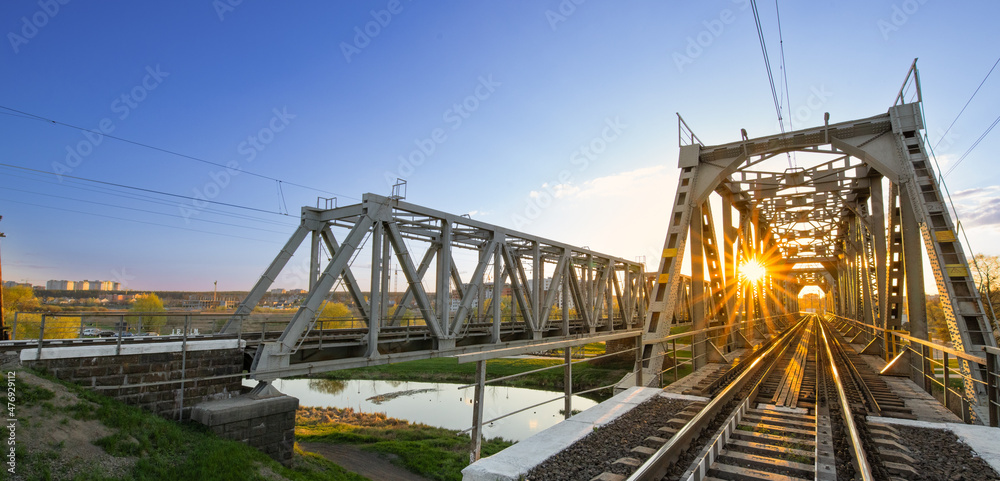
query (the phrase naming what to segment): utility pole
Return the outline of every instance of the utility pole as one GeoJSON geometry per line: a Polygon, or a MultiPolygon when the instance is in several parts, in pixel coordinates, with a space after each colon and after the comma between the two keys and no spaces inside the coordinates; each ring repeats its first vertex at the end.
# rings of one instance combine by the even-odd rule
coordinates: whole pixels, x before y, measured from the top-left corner
{"type": "MultiPolygon", "coordinates": [[[[6,327],[3,310],[3,289],[2,266],[2,261],[0,261],[0,340],[9,340],[9,338],[6,327]]],[[[0,231],[0,238],[4,238],[6,237],[4,233],[0,231]]],[[[0,216],[0,220],[2,220],[2,216],[0,216]]]]}

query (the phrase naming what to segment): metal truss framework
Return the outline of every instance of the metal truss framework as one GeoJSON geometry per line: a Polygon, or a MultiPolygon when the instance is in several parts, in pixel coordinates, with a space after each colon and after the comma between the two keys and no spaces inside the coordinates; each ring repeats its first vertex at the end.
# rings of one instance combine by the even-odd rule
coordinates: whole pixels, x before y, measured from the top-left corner
{"type": "MultiPolygon", "coordinates": [[[[929,257],[955,349],[978,355],[995,341],[961,244],[925,147],[918,74],[914,63],[894,105],[885,114],[829,125],[829,113],[823,126],[749,140],[744,130],[742,141],[713,146],[703,145],[680,118],[680,176],[660,263],[653,282],[644,336],[656,340],[669,334],[676,307],[680,268],[690,241],[694,330],[717,325],[736,326],[741,319],[754,319],[753,327],[718,341],[738,346],[774,330],[765,322],[775,314],[798,312],[797,295],[804,285],[819,285],[840,315],[889,329],[903,329],[903,312],[908,312],[910,335],[927,340],[921,242],[929,257]],[[759,282],[745,282],[736,273],[751,258],[767,266],[767,277],[759,282]],[[721,205],[722,243],[716,241],[713,205],[721,205]],[[889,196],[884,195],[883,178],[888,180],[889,196]]],[[[647,343],[637,365],[637,384],[651,384],[659,373],[664,345],[647,343]]],[[[693,352],[695,366],[722,357],[725,346],[720,345],[706,353],[693,352]]],[[[985,389],[967,378],[967,396],[983,400],[985,389]]],[[[970,376],[981,381],[986,375],[975,368],[970,376]]],[[[970,374],[969,365],[962,364],[963,373],[970,374]]]]}
{"type": "Polygon", "coordinates": [[[305,239],[311,238],[309,290],[300,308],[277,341],[265,343],[256,351],[250,375],[259,380],[358,366],[565,341],[640,329],[647,304],[644,273],[641,264],[412,204],[397,198],[365,193],[360,204],[330,209],[303,207],[300,225],[239,307],[226,329],[236,330],[235,320],[250,313],[305,239]],[[356,342],[330,343],[321,348],[305,342],[326,300],[340,282],[350,295],[366,326],[356,342]],[[394,336],[379,335],[399,326],[409,305],[417,314],[420,335],[394,336]],[[390,305],[389,277],[394,264],[405,275],[406,289],[397,305],[390,305]],[[367,291],[359,283],[351,263],[363,250],[370,255],[367,291]],[[471,250],[478,259],[463,281],[455,255],[457,249],[471,250]],[[322,243],[331,256],[321,272],[322,243]],[[347,229],[346,237],[338,242],[333,229],[347,229]]]}

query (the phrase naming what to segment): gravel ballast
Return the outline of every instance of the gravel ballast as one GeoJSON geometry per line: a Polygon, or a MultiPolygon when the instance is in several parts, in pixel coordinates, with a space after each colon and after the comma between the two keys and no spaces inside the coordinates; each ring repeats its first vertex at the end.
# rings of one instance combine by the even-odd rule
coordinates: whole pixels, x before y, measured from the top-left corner
{"type": "Polygon", "coordinates": [[[915,461],[913,466],[920,476],[912,479],[921,480],[969,481],[990,480],[1000,480],[1000,475],[995,471],[966,444],[960,441],[955,434],[947,430],[895,425],[905,446],[912,450],[909,454],[915,461]]]}
{"type": "Polygon", "coordinates": [[[567,481],[588,480],[606,471],[626,474],[634,468],[613,464],[618,458],[634,456],[630,449],[641,444],[645,437],[663,435],[657,431],[688,405],[690,401],[678,400],[657,396],[637,406],[614,421],[604,426],[537,466],[528,473],[526,479],[533,481],[567,481]]]}

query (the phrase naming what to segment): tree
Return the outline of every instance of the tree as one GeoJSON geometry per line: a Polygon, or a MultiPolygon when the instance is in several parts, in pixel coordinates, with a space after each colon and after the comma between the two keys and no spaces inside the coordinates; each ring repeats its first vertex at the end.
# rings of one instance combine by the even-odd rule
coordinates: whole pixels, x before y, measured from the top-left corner
{"type": "Polygon", "coordinates": [[[35,296],[32,288],[23,285],[4,289],[3,303],[2,307],[6,313],[35,311],[39,308],[40,302],[35,296]]]}
{"type": "Polygon", "coordinates": [[[972,272],[982,299],[986,312],[987,318],[992,320],[992,326],[994,329],[994,336],[1000,335],[1000,324],[994,316],[1000,309],[1000,273],[1000,256],[992,255],[976,254],[973,261],[972,272]]]}
{"type": "Polygon", "coordinates": [[[335,302],[325,302],[318,316],[318,320],[323,321],[323,328],[338,328],[353,327],[348,319],[352,317],[352,313],[349,307],[343,303],[335,302]]]}
{"type": "Polygon", "coordinates": [[[951,341],[950,332],[941,303],[940,298],[936,296],[932,297],[928,296],[926,303],[926,314],[930,337],[949,342],[951,341]]]}
{"type": "MultiPolygon", "coordinates": [[[[44,339],[71,339],[78,338],[81,330],[81,317],[72,317],[50,316],[45,320],[44,333],[44,339]]],[[[38,339],[42,327],[41,324],[43,314],[37,313],[20,313],[16,320],[16,326],[13,325],[14,319],[8,320],[14,330],[14,339],[38,339]]]]}
{"type": "Polygon", "coordinates": [[[309,389],[333,395],[337,395],[344,391],[347,385],[347,381],[324,379],[309,379],[309,389]]]}
{"type": "MultiPolygon", "coordinates": [[[[160,298],[154,292],[149,294],[137,295],[130,311],[138,313],[149,313],[166,311],[160,298]]],[[[141,324],[141,329],[145,331],[158,332],[165,325],[167,320],[166,316],[154,315],[141,315],[137,316],[127,316],[126,320],[137,327],[141,324]]]]}

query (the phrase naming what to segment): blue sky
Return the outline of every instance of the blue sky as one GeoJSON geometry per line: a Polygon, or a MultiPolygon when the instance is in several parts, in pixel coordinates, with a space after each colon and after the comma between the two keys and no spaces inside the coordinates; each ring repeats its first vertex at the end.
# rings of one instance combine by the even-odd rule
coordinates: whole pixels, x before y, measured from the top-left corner
{"type": "MultiPolygon", "coordinates": [[[[754,136],[777,133],[778,126],[749,2],[587,1],[430,2],[414,1],[318,2],[89,2],[3,2],[0,25],[7,41],[0,49],[0,106],[246,171],[235,176],[216,165],[47,122],[7,110],[0,111],[0,163],[34,169],[46,174],[0,166],[0,206],[4,279],[43,283],[49,279],[109,279],[123,281],[133,289],[209,290],[216,279],[220,290],[248,290],[294,229],[300,205],[314,205],[318,196],[337,196],[341,205],[356,202],[364,192],[389,193],[387,178],[406,177],[409,201],[627,258],[657,259],[676,182],[677,111],[707,145],[736,140],[742,127],[754,136]],[[238,209],[75,180],[74,176],[253,208],[238,209]],[[601,153],[579,152],[604,134],[601,153]],[[542,209],[532,208],[547,193],[555,198],[542,209]],[[402,159],[424,160],[410,169],[402,159]]],[[[891,104],[911,62],[918,56],[929,134],[935,143],[1000,55],[995,25],[1000,3],[910,1],[779,2],[791,116],[796,128],[821,124],[827,110],[834,122],[884,113],[891,104]]],[[[997,255],[995,202],[1000,196],[1000,172],[992,155],[1000,144],[994,131],[946,179],[969,225],[972,244],[981,252],[997,255]]],[[[936,151],[946,170],[994,121],[1000,101],[1000,73],[990,78],[936,151]]],[[[774,2],[758,2],[772,66],[778,76],[779,46],[774,2]]],[[[294,276],[279,280],[279,287],[303,287],[294,276]]]]}

